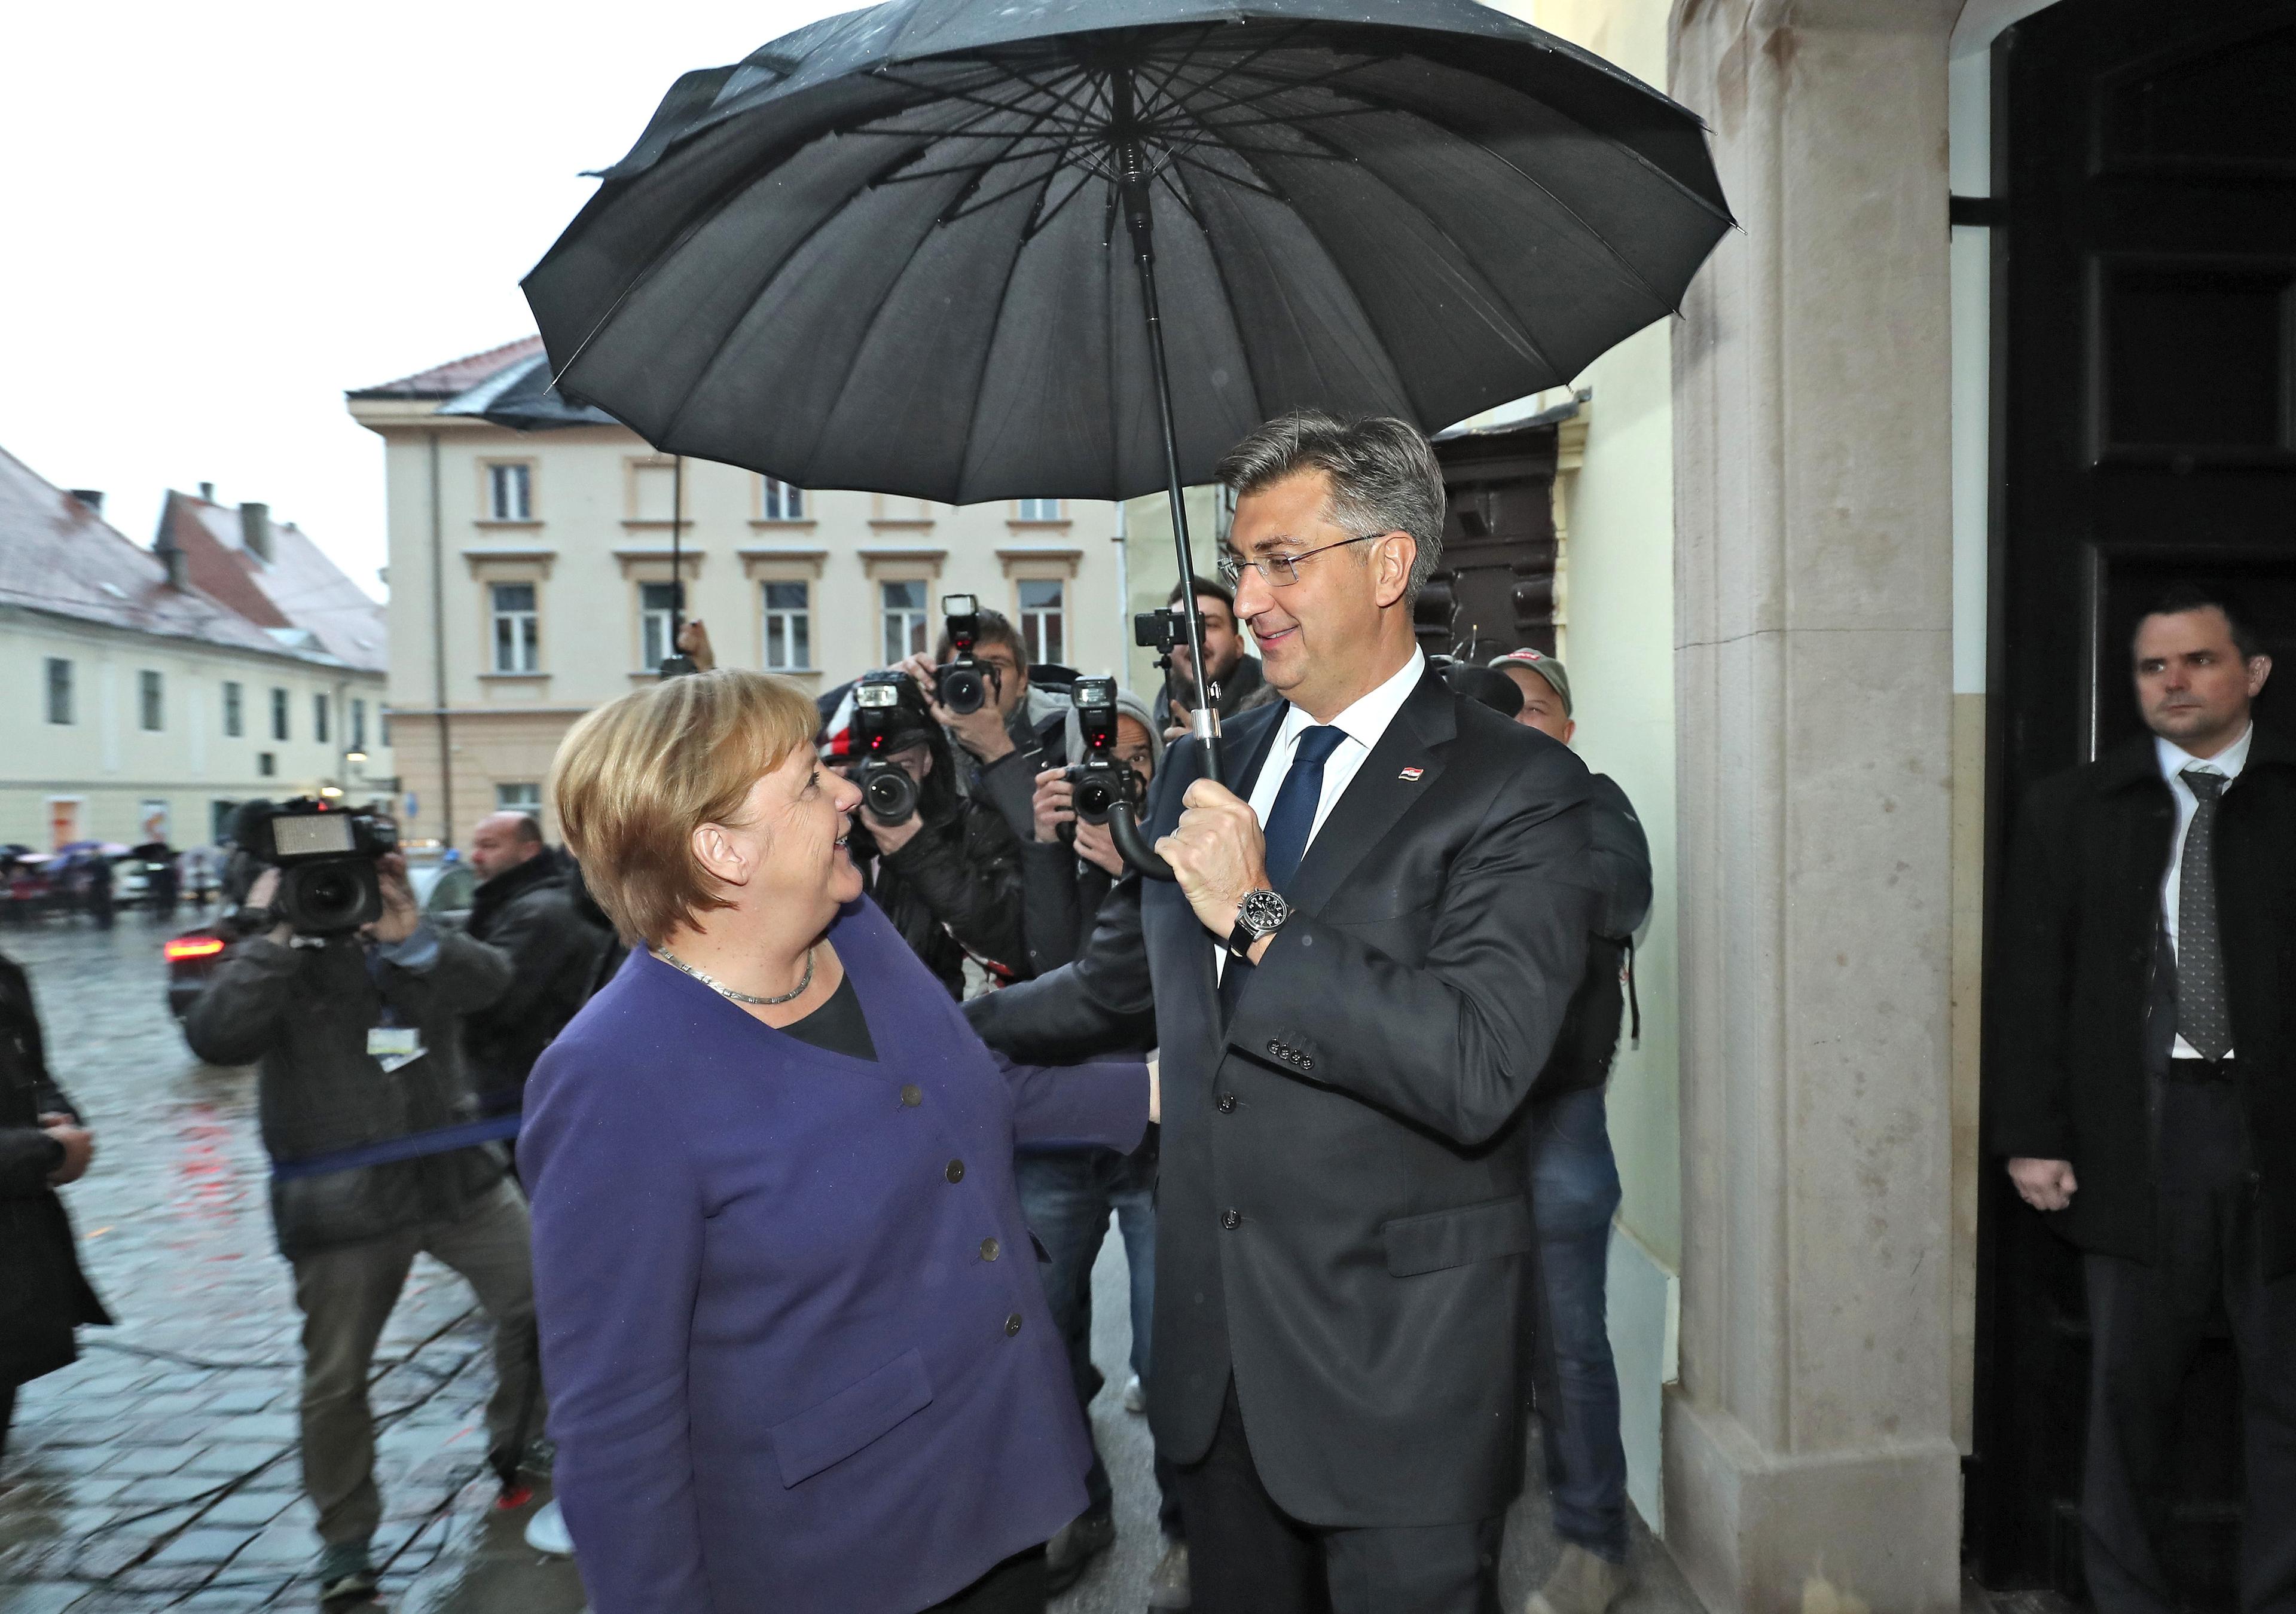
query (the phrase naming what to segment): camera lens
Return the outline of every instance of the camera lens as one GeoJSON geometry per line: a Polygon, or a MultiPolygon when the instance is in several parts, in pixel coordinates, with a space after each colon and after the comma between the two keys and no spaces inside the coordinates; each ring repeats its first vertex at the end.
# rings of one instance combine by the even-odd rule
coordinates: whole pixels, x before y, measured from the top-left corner
{"type": "Polygon", "coordinates": [[[1084,822],[1095,824],[1106,823],[1119,798],[1118,790],[1113,781],[1104,776],[1097,776],[1083,781],[1077,785],[1074,797],[1078,816],[1084,822]]]}
{"type": "Polygon", "coordinates": [[[950,712],[959,715],[968,715],[981,709],[987,699],[986,682],[975,668],[963,664],[955,664],[942,669],[937,676],[936,682],[939,702],[950,712]]]}
{"type": "Polygon", "coordinates": [[[375,869],[371,861],[342,857],[290,867],[283,873],[275,905],[282,917],[299,933],[314,936],[345,934],[381,917],[381,905],[375,869]]]}
{"type": "Polygon", "coordinates": [[[871,763],[860,782],[865,807],[874,819],[888,824],[903,823],[913,815],[918,804],[918,786],[903,769],[881,761],[871,763]]]}

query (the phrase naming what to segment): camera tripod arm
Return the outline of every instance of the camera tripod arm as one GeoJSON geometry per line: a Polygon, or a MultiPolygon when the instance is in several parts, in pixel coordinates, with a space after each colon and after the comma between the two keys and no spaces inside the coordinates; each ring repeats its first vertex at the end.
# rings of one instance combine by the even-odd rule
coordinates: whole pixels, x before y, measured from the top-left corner
{"type": "Polygon", "coordinates": [[[1108,825],[1114,846],[1126,863],[1147,878],[1168,881],[1176,878],[1168,864],[1154,851],[1136,815],[1139,810],[1136,803],[1117,802],[1109,814],[1108,825]]]}

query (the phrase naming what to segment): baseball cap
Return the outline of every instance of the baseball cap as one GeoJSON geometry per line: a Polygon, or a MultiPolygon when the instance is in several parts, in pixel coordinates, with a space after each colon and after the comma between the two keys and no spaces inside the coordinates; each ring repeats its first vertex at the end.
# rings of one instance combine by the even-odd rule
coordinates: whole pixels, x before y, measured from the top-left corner
{"type": "Polygon", "coordinates": [[[1547,681],[1562,700],[1566,717],[1571,716],[1572,698],[1567,670],[1563,663],[1534,649],[1521,648],[1494,658],[1488,665],[1490,668],[1503,668],[1510,665],[1523,665],[1537,672],[1547,681]]]}

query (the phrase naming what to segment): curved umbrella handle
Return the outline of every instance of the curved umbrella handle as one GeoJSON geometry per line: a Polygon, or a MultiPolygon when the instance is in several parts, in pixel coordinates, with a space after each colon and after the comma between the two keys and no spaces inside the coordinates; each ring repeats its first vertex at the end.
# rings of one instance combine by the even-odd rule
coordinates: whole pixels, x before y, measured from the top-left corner
{"type": "Polygon", "coordinates": [[[1147,878],[1168,881],[1176,878],[1168,864],[1155,852],[1135,816],[1136,806],[1127,801],[1113,805],[1107,822],[1111,839],[1119,854],[1129,865],[1147,878]]]}

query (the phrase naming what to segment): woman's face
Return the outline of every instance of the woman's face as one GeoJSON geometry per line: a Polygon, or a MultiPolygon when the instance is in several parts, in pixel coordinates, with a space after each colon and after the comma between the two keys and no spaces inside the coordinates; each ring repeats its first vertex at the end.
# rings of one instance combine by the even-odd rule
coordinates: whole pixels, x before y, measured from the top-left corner
{"type": "Polygon", "coordinates": [[[842,775],[817,762],[811,747],[800,747],[777,767],[757,780],[745,802],[741,826],[728,826],[758,848],[757,897],[760,901],[827,913],[861,895],[863,878],[845,847],[852,814],[861,801],[860,791],[842,775]]]}

